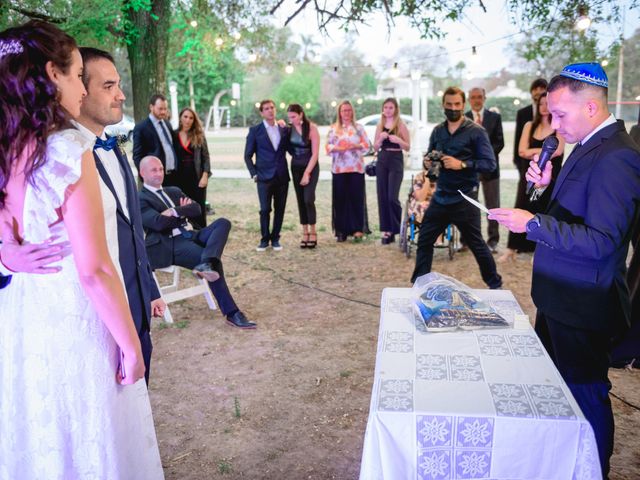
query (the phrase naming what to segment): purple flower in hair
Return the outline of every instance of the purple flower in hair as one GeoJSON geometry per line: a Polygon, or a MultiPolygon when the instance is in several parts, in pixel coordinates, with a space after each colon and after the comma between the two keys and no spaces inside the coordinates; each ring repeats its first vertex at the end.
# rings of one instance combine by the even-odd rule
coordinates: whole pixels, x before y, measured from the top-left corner
{"type": "Polygon", "coordinates": [[[24,49],[22,45],[19,41],[14,39],[8,40],[0,40],[0,59],[7,55],[12,54],[18,54],[23,53],[24,49]]]}

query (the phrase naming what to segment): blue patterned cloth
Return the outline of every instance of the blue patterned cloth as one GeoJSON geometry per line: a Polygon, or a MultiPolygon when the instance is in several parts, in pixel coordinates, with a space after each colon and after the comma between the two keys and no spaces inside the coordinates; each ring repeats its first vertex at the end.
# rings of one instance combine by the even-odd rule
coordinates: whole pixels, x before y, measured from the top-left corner
{"type": "Polygon", "coordinates": [[[605,71],[599,63],[592,62],[590,63],[582,63],[572,64],[565,66],[560,74],[562,76],[574,79],[588,84],[605,88],[608,88],[608,78],[605,71]]]}

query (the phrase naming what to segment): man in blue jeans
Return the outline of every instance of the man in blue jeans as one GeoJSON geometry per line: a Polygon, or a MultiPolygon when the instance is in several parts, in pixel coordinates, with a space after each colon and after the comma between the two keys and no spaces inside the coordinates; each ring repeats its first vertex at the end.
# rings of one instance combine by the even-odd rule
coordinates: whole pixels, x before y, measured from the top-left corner
{"type": "Polygon", "coordinates": [[[271,100],[263,100],[259,107],[263,122],[250,128],[246,141],[244,159],[252,179],[257,183],[257,188],[260,205],[261,240],[256,250],[260,252],[265,251],[268,247],[270,242],[274,251],[283,250],[280,241],[280,232],[283,221],[290,178],[285,153],[286,131],[275,119],[275,103],[271,100]],[[270,214],[273,203],[274,214],[273,227],[270,232],[270,214]],[[254,154],[256,158],[255,164],[253,160],[254,154]]]}
{"type": "Polygon", "coordinates": [[[489,173],[496,169],[496,159],[486,132],[481,126],[464,116],[465,93],[457,87],[449,87],[443,94],[443,104],[446,121],[436,126],[430,136],[429,152],[437,151],[442,153],[442,165],[435,192],[421,224],[415,266],[411,281],[431,271],[433,257],[434,243],[450,223],[454,224],[458,229],[476,258],[484,281],[492,289],[501,288],[502,284],[501,276],[497,273],[496,265],[490,250],[482,237],[480,226],[480,211],[461,196],[458,190],[470,197],[477,199],[479,181],[478,172],[489,173]]]}

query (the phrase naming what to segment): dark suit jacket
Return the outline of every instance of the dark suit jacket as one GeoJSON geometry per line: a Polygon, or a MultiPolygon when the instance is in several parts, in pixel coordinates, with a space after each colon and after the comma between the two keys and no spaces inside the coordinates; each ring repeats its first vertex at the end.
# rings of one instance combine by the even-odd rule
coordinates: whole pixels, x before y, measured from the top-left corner
{"type": "Polygon", "coordinates": [[[529,164],[529,160],[521,158],[518,153],[520,140],[524,126],[527,122],[533,120],[533,106],[530,105],[517,110],[515,131],[514,148],[513,161],[516,167],[526,170],[529,164]]]}
{"type": "Polygon", "coordinates": [[[288,170],[286,157],[287,129],[279,127],[281,138],[277,151],[274,149],[263,122],[250,128],[246,141],[244,159],[251,176],[257,175],[259,181],[269,181],[273,179],[277,179],[285,182],[290,180],[288,170]],[[253,159],[254,154],[256,158],[255,165],[253,159]]]}
{"type": "Polygon", "coordinates": [[[565,162],[554,187],[547,212],[540,216],[542,226],[527,234],[527,238],[538,242],[534,256],[532,294],[534,302],[541,311],[570,326],[594,330],[621,331],[629,319],[629,292],[625,281],[626,269],[625,262],[632,233],[633,222],[640,205],[640,150],[625,131],[623,123],[619,121],[599,131],[565,162]]]}
{"type": "MultiPolygon", "coordinates": [[[[481,174],[481,179],[488,180],[500,178],[499,154],[504,147],[504,139],[501,116],[500,114],[486,109],[484,109],[482,113],[482,125],[487,132],[493,150],[495,155],[496,163],[496,167],[495,171],[487,174],[481,174]]],[[[470,109],[465,115],[473,121],[474,120],[473,113],[470,109]]]]}
{"type": "Polygon", "coordinates": [[[10,283],[11,279],[11,276],[4,276],[0,275],[0,289],[4,288],[6,286],[10,283]]]}
{"type": "MultiPolygon", "coordinates": [[[[166,168],[166,156],[158,133],[150,118],[147,117],[135,126],[133,132],[133,160],[136,167],[139,171],[139,165],[142,158],[148,155],[152,155],[158,157],[166,168]]],[[[163,120],[171,140],[170,144],[175,144],[173,129],[168,121],[163,120]]]]}
{"type": "Polygon", "coordinates": [[[184,224],[186,218],[199,216],[201,209],[200,205],[195,202],[184,206],[180,206],[180,198],[187,198],[179,188],[167,186],[162,189],[176,205],[175,209],[179,217],[160,215],[168,208],[156,194],[144,187],[139,191],[139,201],[142,220],[146,235],[146,247],[152,269],[168,267],[173,264],[173,242],[171,238],[172,230],[184,224]]]}
{"type": "Polygon", "coordinates": [[[147,256],[144,242],[142,221],[137,200],[137,195],[134,177],[125,156],[121,153],[119,148],[114,149],[120,165],[120,169],[124,175],[127,197],[127,205],[130,218],[125,215],[112,183],[98,156],[94,153],[97,169],[103,181],[115,197],[117,205],[117,222],[119,253],[119,262],[123,275],[130,308],[136,328],[139,333],[149,330],[151,315],[151,301],[160,298],[160,293],[153,277],[147,256]]]}

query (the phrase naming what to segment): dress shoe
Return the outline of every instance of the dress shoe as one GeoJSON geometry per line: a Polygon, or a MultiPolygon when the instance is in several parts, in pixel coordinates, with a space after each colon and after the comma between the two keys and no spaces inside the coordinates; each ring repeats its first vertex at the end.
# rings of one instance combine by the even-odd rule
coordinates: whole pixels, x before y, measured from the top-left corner
{"type": "Polygon", "coordinates": [[[233,314],[227,316],[227,323],[235,327],[243,329],[255,329],[257,326],[257,324],[248,320],[242,311],[238,310],[233,314]]]}
{"type": "Polygon", "coordinates": [[[339,243],[345,242],[347,238],[346,235],[341,234],[337,234],[336,237],[336,241],[339,243]]]}
{"type": "Polygon", "coordinates": [[[469,247],[466,245],[462,244],[457,248],[456,252],[461,253],[467,252],[469,251],[469,247]]]}
{"type": "Polygon", "coordinates": [[[193,272],[196,277],[204,279],[208,282],[214,282],[220,278],[220,274],[214,269],[210,263],[206,262],[199,264],[194,267],[193,272]]]}
{"type": "Polygon", "coordinates": [[[498,253],[498,249],[497,244],[487,244],[489,249],[493,255],[498,253]]]}
{"type": "Polygon", "coordinates": [[[279,241],[276,240],[271,242],[271,245],[274,251],[281,251],[283,248],[279,241]]]}
{"type": "Polygon", "coordinates": [[[268,242],[265,242],[261,241],[259,245],[256,247],[256,251],[261,252],[265,252],[269,245],[268,242]]]}

